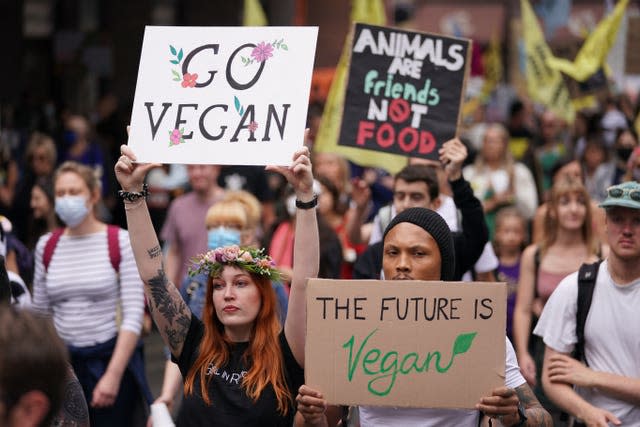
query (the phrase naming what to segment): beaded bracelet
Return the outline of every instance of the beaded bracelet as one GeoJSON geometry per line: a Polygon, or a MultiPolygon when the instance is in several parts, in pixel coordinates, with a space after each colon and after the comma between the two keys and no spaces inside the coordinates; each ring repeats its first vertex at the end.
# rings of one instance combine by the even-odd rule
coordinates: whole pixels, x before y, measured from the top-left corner
{"type": "Polygon", "coordinates": [[[149,192],[148,193],[148,188],[147,184],[143,184],[143,188],[141,192],[130,192],[122,190],[118,190],[118,196],[124,200],[125,201],[132,202],[137,200],[141,198],[146,198],[149,192]]]}

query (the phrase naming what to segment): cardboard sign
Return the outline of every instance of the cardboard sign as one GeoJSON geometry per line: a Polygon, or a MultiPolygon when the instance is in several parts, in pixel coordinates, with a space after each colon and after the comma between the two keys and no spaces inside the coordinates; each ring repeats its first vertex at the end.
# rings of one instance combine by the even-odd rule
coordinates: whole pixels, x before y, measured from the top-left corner
{"type": "Polygon", "coordinates": [[[141,162],[201,164],[290,165],[293,152],[302,146],[318,27],[158,27],[146,26],[131,121],[129,144],[141,162]]]}
{"type": "Polygon", "coordinates": [[[505,365],[506,285],[502,283],[466,283],[403,281],[342,281],[310,279],[307,290],[307,327],[305,371],[306,384],[321,391],[330,404],[436,408],[474,408],[481,397],[489,395],[494,388],[504,385],[505,365]]]}
{"type": "Polygon", "coordinates": [[[460,107],[469,60],[471,41],[432,34],[412,32],[397,29],[355,24],[349,74],[339,144],[409,156],[438,159],[438,147],[455,136],[460,113],[460,107]]]}

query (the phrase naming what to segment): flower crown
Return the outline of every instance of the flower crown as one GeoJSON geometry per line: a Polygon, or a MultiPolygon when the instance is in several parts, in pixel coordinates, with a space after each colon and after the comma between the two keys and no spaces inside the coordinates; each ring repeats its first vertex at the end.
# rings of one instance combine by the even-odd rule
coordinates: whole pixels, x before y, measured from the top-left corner
{"type": "Polygon", "coordinates": [[[280,278],[280,273],[275,267],[275,263],[270,256],[264,254],[264,249],[258,249],[247,247],[240,247],[237,245],[230,245],[210,250],[191,259],[191,265],[189,268],[189,275],[194,276],[200,274],[205,273],[209,276],[218,276],[225,265],[231,265],[239,267],[251,273],[267,277],[272,281],[278,281],[280,278]]]}

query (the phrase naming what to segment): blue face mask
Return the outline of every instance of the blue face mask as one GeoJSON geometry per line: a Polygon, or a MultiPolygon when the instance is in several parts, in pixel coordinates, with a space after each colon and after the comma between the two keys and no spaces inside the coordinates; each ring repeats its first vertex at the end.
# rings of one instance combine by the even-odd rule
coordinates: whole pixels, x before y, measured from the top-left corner
{"type": "Polygon", "coordinates": [[[55,202],[55,212],[67,226],[72,228],[82,223],[89,213],[89,209],[87,206],[87,199],[83,196],[65,196],[61,197],[56,197],[55,202]]]}
{"type": "Polygon", "coordinates": [[[222,227],[217,227],[208,231],[208,249],[210,250],[225,246],[232,245],[240,245],[240,238],[241,234],[240,231],[232,228],[222,227]]]}

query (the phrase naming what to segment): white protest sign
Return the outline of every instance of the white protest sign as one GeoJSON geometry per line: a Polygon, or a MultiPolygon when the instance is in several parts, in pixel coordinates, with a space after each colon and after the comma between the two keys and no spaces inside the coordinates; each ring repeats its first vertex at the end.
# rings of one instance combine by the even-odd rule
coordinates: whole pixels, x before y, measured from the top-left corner
{"type": "Polygon", "coordinates": [[[318,27],[170,27],[146,26],[131,120],[129,143],[140,162],[200,164],[286,165],[291,163],[293,152],[302,146],[318,27]]]}

